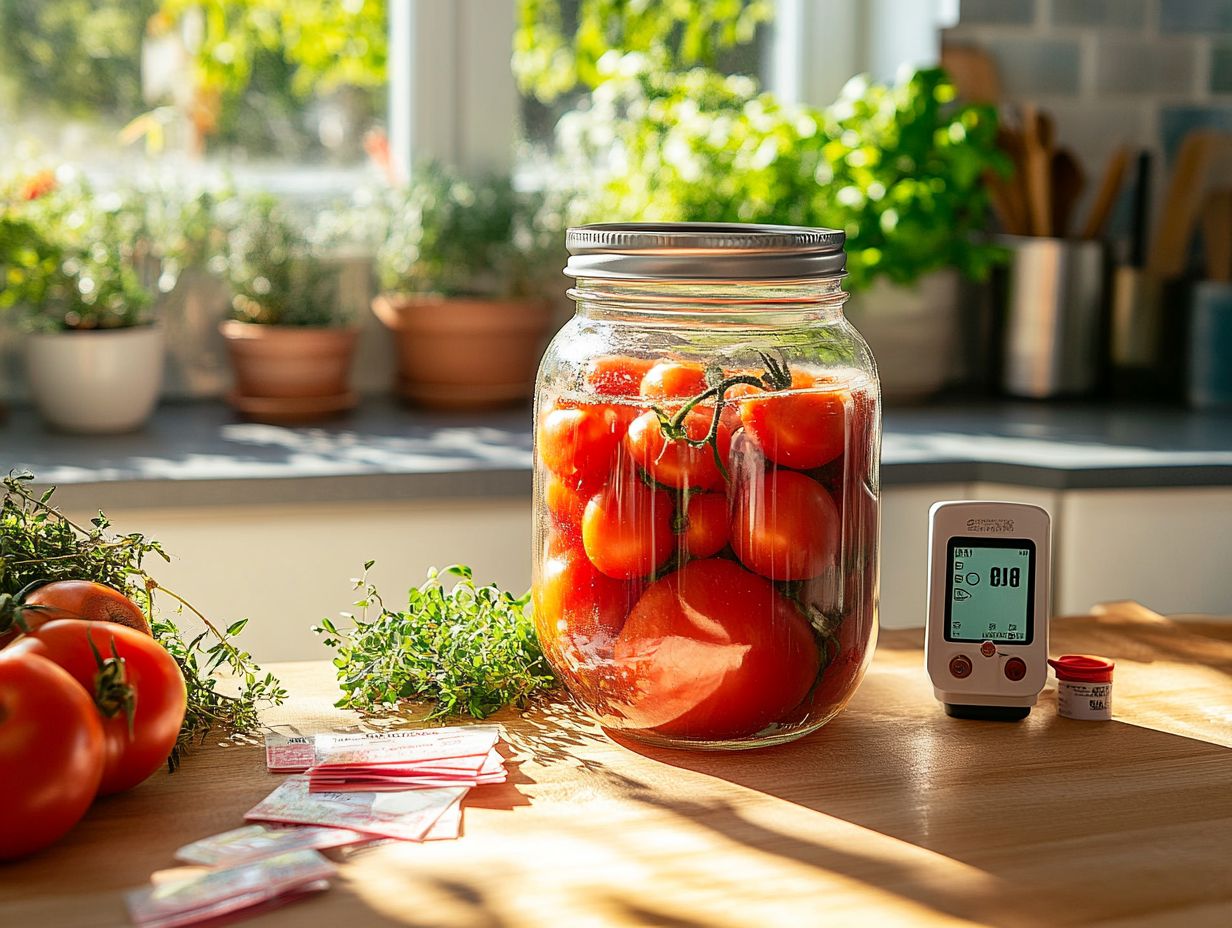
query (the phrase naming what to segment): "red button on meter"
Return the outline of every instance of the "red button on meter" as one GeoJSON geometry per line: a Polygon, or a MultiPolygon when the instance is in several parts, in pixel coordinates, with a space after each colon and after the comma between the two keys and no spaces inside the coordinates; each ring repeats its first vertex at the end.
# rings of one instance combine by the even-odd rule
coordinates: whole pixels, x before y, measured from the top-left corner
{"type": "Polygon", "coordinates": [[[959,678],[965,678],[969,676],[972,670],[972,664],[969,658],[964,655],[958,655],[951,659],[949,666],[950,671],[953,676],[959,678]]]}
{"type": "Polygon", "coordinates": [[[995,655],[996,651],[996,646],[994,642],[990,641],[984,641],[980,647],[981,654],[986,657],[991,657],[995,655]]]}
{"type": "Polygon", "coordinates": [[[1026,667],[1025,662],[1021,659],[1016,657],[1008,659],[1004,666],[1004,672],[1006,677],[1012,681],[1020,681],[1026,676],[1026,667]]]}

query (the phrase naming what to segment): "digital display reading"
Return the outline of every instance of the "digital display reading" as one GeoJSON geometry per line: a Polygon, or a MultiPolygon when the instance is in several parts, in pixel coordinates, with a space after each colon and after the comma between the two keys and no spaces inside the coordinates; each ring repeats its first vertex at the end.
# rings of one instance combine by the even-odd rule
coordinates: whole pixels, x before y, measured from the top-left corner
{"type": "Polygon", "coordinates": [[[1026,644],[1033,638],[1035,544],[1027,539],[950,538],[948,547],[948,566],[945,639],[950,641],[1011,643],[1026,644]]]}

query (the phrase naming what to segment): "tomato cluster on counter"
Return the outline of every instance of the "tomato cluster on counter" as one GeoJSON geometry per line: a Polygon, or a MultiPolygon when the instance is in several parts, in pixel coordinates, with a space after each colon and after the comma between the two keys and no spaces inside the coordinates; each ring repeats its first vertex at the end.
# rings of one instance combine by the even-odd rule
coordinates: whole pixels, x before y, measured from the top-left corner
{"type": "Polygon", "coordinates": [[[176,742],[185,715],[187,696],[184,679],[174,659],[152,637],[143,613],[131,600],[109,587],[86,581],[57,581],[38,588],[16,606],[21,621],[0,637],[0,769],[3,773],[4,800],[0,805],[0,861],[20,858],[53,843],[77,824],[96,797],[124,791],[145,780],[166,761],[176,742]]]}
{"type": "Polygon", "coordinates": [[[877,507],[873,481],[875,393],[866,382],[794,369],[776,388],[752,370],[712,371],[687,360],[610,357],[590,362],[584,389],[551,397],[539,410],[536,439],[541,551],[534,588],[535,624],[546,655],[576,697],[607,725],[671,741],[730,741],[820,724],[840,709],[863,673],[875,608],[877,507]],[[716,416],[716,390],[724,397],[716,416]]]}

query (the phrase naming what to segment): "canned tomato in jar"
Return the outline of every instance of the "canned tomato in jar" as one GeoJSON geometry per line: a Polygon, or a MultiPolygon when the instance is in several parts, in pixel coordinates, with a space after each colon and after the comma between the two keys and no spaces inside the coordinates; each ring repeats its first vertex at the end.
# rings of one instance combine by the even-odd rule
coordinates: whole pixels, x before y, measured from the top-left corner
{"type": "Polygon", "coordinates": [[[793,739],[824,725],[845,706],[865,673],[875,639],[878,587],[880,400],[875,365],[866,343],[843,316],[844,233],[835,230],[753,225],[608,223],[570,229],[567,236],[576,315],[554,338],[543,359],[536,388],[534,615],[544,652],[577,701],[605,726],[656,744],[717,749],[763,746],[793,739]]]}

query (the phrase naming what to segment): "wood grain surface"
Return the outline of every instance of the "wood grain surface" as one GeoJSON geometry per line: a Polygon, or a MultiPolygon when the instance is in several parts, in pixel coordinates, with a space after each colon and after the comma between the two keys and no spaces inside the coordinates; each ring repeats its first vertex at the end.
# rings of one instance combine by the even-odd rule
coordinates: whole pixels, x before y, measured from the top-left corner
{"type": "MultiPolygon", "coordinates": [[[[246,921],[259,926],[535,926],[664,925],[676,928],[784,925],[1232,925],[1232,626],[1176,623],[1123,603],[1095,615],[1054,621],[1053,653],[1090,652],[1117,659],[1113,722],[1078,722],[1057,717],[1052,683],[1027,721],[1018,724],[950,720],[931,696],[917,631],[884,633],[870,673],[847,710],[823,730],[793,745],[726,756],[652,749],[616,742],[563,706],[502,716],[514,762],[510,783],[476,789],[467,800],[463,838],[424,845],[393,843],[341,856],[341,872],[329,892],[246,921]]],[[[238,826],[244,813],[281,781],[265,771],[260,746],[208,746],[196,752],[173,777],[161,773],[129,794],[99,800],[78,828],[57,846],[23,862],[0,867],[0,927],[123,926],[122,890],[178,872],[171,855],[183,843],[238,826]]],[[[326,663],[277,666],[293,698],[268,719],[310,731],[356,727],[358,718],[331,707],[336,694],[326,663]]]]}

